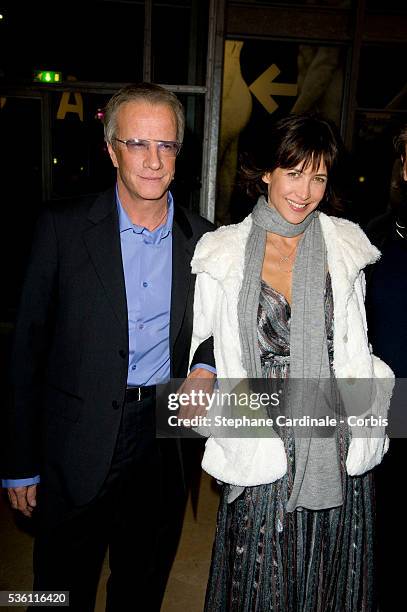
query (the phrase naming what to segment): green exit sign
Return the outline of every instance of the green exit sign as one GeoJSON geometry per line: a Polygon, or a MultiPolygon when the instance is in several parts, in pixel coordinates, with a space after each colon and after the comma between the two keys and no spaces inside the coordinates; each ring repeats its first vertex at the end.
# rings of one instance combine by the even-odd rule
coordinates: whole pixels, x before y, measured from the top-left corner
{"type": "Polygon", "coordinates": [[[62,80],[62,73],[60,72],[41,70],[41,71],[35,71],[33,80],[36,82],[51,83],[60,83],[62,80]]]}

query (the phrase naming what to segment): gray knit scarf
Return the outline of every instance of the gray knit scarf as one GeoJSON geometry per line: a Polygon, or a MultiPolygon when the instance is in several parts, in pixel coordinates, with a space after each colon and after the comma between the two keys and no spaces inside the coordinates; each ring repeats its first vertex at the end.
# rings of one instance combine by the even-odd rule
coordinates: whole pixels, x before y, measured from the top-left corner
{"type": "MultiPolygon", "coordinates": [[[[262,373],[257,332],[257,316],[261,284],[261,278],[267,231],[287,238],[304,234],[298,246],[293,275],[290,332],[290,380],[288,397],[286,401],[288,414],[295,417],[329,414],[334,417],[331,404],[333,398],[325,322],[325,302],[324,293],[327,270],[327,260],[325,244],[317,212],[313,212],[299,224],[288,223],[261,195],[252,213],[253,222],[246,246],[244,275],[238,303],[239,330],[243,363],[249,378],[262,378],[262,373]]],[[[287,511],[305,508],[315,510],[339,506],[343,503],[339,458],[335,433],[328,438],[315,428],[295,438],[295,475],[292,492],[287,505],[287,511]]]]}

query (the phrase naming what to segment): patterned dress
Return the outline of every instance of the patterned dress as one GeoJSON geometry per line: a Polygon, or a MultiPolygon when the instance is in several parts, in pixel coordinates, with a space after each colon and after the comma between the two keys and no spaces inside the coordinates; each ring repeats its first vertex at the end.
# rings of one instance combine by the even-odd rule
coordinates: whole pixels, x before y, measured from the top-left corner
{"type": "MultiPolygon", "coordinates": [[[[230,485],[223,485],[205,605],[205,612],[374,612],[373,573],[373,523],[374,493],[371,473],[358,477],[347,477],[345,463],[349,439],[348,431],[344,427],[337,430],[343,493],[343,505],[336,508],[315,511],[305,510],[286,513],[285,508],[291,492],[295,471],[295,441],[290,428],[282,427],[278,432],[284,443],[288,461],[287,474],[274,483],[246,488],[234,502],[227,504],[230,485]]],[[[285,378],[289,375],[290,350],[289,340],[291,309],[285,297],[262,282],[258,314],[258,338],[264,377],[285,378]]],[[[333,358],[333,303],[330,279],[328,274],[325,293],[325,314],[329,354],[331,365],[333,358]]]]}

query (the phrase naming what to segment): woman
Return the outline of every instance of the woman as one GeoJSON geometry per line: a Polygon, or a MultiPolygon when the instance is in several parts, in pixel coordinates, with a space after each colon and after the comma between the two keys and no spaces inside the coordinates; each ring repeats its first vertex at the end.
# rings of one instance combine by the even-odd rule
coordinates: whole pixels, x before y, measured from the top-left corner
{"type": "Polygon", "coordinates": [[[395,152],[398,157],[394,165],[390,198],[390,208],[383,214],[371,221],[366,231],[370,239],[382,252],[380,262],[369,270],[367,277],[367,296],[366,303],[369,338],[376,353],[392,367],[398,380],[394,393],[391,412],[390,427],[394,437],[389,452],[375,474],[377,509],[377,558],[378,572],[377,589],[381,612],[392,612],[398,608],[405,595],[405,569],[396,552],[407,550],[407,529],[402,498],[403,492],[399,485],[405,476],[405,460],[407,451],[405,411],[405,384],[403,380],[407,378],[407,354],[405,349],[407,341],[407,139],[407,124],[405,124],[394,139],[395,152]]]}
{"type": "MultiPolygon", "coordinates": [[[[253,211],[243,222],[203,236],[196,249],[191,268],[197,275],[192,353],[201,341],[213,334],[218,379],[275,378],[312,380],[393,378],[390,368],[371,355],[368,344],[363,301],[364,287],[363,268],[380,256],[357,225],[328,215],[338,203],[337,184],[341,144],[333,126],[319,115],[291,115],[276,123],[267,141],[267,163],[245,170],[246,179],[262,194],[253,211]]],[[[208,612],[222,611],[291,612],[362,612],[374,610],[372,551],[373,490],[370,470],[379,463],[389,444],[381,429],[373,437],[351,435],[345,421],[330,437],[296,437],[290,428],[277,427],[270,438],[241,439],[209,437],[202,465],[206,471],[224,483],[205,607],[208,612]]],[[[378,415],[386,413],[392,389],[379,387],[371,411],[378,415]]],[[[294,413],[314,406],[295,405],[295,394],[286,408],[294,413]]]]}

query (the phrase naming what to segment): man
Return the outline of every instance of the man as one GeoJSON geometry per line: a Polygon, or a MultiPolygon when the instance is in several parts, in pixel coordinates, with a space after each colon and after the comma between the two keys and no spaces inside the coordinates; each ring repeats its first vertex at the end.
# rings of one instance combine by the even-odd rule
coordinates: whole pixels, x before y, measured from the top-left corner
{"type": "MultiPolygon", "coordinates": [[[[187,373],[191,335],[194,280],[190,273],[190,261],[198,238],[213,227],[201,218],[175,206],[169,190],[183,136],[184,118],[182,106],[173,94],[154,84],[127,85],[109,100],[104,116],[105,137],[112,162],[117,171],[117,187],[95,198],[68,204],[57,204],[46,210],[39,221],[23,291],[16,329],[11,371],[14,396],[10,417],[11,453],[6,481],[12,506],[30,517],[37,505],[38,531],[34,548],[34,589],[39,590],[70,590],[71,610],[93,611],[98,577],[108,544],[111,575],[108,582],[107,609],[111,611],[133,610],[159,610],[181,527],[185,498],[180,447],[174,440],[155,440],[155,385],[171,377],[184,377],[187,373]]],[[[210,338],[196,350],[190,377],[213,378],[213,352],[210,338]]]]}
{"type": "Polygon", "coordinates": [[[391,199],[391,208],[384,214],[371,221],[367,230],[369,238],[382,252],[381,258],[367,273],[367,296],[366,301],[369,336],[374,352],[391,366],[397,378],[389,415],[389,429],[392,440],[387,454],[376,472],[377,519],[376,523],[377,555],[377,586],[380,612],[396,611],[405,597],[405,569],[400,560],[407,547],[407,531],[405,519],[403,484],[405,476],[407,422],[405,407],[406,402],[407,354],[406,350],[407,340],[407,125],[404,126],[394,140],[395,149],[398,159],[391,199]]]}

